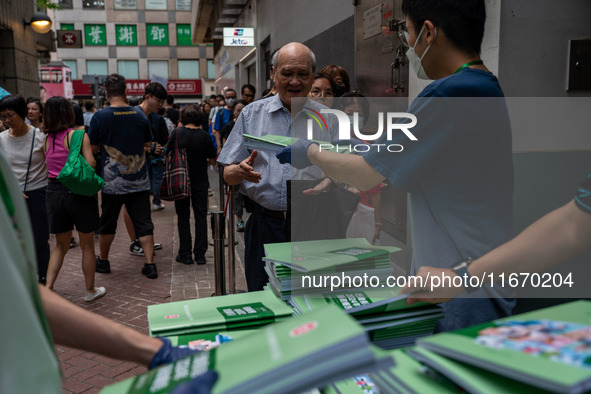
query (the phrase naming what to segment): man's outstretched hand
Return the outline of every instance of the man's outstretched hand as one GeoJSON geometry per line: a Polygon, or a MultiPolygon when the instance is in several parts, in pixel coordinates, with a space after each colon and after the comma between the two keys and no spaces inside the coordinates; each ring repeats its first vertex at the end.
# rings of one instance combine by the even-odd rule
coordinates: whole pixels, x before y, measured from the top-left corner
{"type": "Polygon", "coordinates": [[[291,166],[298,169],[302,169],[308,167],[312,165],[308,157],[308,148],[314,142],[304,139],[299,139],[298,141],[291,145],[284,148],[275,155],[279,160],[281,164],[291,164],[291,166]]]}
{"type": "Polygon", "coordinates": [[[258,153],[255,149],[249,157],[244,160],[238,164],[238,173],[242,178],[244,180],[255,183],[259,183],[261,179],[261,174],[254,171],[254,162],[258,154],[258,153]]]}

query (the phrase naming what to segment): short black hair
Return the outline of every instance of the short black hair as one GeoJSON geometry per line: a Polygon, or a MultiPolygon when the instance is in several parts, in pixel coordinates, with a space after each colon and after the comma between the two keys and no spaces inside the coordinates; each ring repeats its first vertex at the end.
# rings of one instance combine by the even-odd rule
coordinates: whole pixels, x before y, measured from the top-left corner
{"type": "Polygon", "coordinates": [[[92,101],[85,101],[84,106],[86,110],[86,111],[91,112],[94,107],[94,102],[92,101]]]}
{"type": "Polygon", "coordinates": [[[198,104],[192,103],[186,105],[181,109],[180,116],[180,120],[183,125],[193,124],[196,126],[201,126],[202,122],[202,109],[198,104]]]}
{"type": "Polygon", "coordinates": [[[238,93],[234,90],[236,89],[230,88],[229,88],[225,90],[223,97],[225,98],[225,95],[229,92],[234,92],[235,95],[238,93]]]}
{"type": "Polygon", "coordinates": [[[37,105],[39,108],[40,114],[43,115],[43,105],[39,99],[35,97],[30,97],[26,100],[26,104],[33,103],[37,104],[37,105]]]}
{"type": "Polygon", "coordinates": [[[7,110],[11,110],[13,111],[24,120],[26,117],[28,110],[27,105],[23,97],[19,95],[9,95],[0,100],[0,112],[7,110]]]}
{"type": "Polygon", "coordinates": [[[82,109],[79,104],[73,102],[72,107],[75,117],[75,126],[84,126],[84,119],[82,109]]]}
{"type": "Polygon", "coordinates": [[[166,101],[168,105],[170,105],[174,104],[175,96],[173,95],[169,95],[166,97],[166,101]]]}
{"type": "Polygon", "coordinates": [[[315,73],[314,76],[314,81],[318,79],[326,79],[329,83],[334,94],[336,90],[336,85],[333,79],[328,74],[324,73],[315,73]]]}
{"type": "Polygon", "coordinates": [[[149,94],[161,100],[165,100],[168,96],[167,92],[163,85],[157,82],[152,82],[145,86],[145,95],[149,94]]]}
{"type": "Polygon", "coordinates": [[[244,84],[241,88],[241,92],[242,96],[244,94],[244,90],[247,89],[251,90],[254,93],[252,94],[256,94],[256,90],[254,86],[250,84],[244,84]]]}
{"type": "Polygon", "coordinates": [[[216,96],[216,100],[217,98],[224,99],[225,99],[224,95],[219,94],[216,96]]]}
{"type": "Polygon", "coordinates": [[[367,118],[369,117],[370,108],[368,99],[363,95],[359,93],[355,92],[347,92],[337,100],[335,100],[335,108],[345,112],[346,107],[351,104],[357,103],[362,107],[364,117],[367,118]]]}
{"type": "Polygon", "coordinates": [[[107,93],[109,97],[125,97],[126,83],[125,77],[118,74],[114,73],[107,76],[104,83],[105,88],[107,93]]]}
{"type": "Polygon", "coordinates": [[[61,96],[55,96],[48,99],[45,105],[47,107],[43,117],[43,122],[44,132],[48,134],[54,134],[62,131],[75,125],[75,114],[70,101],[61,96]]]}
{"type": "Polygon", "coordinates": [[[456,47],[466,53],[472,55],[480,54],[482,41],[484,34],[484,28],[486,17],[485,0],[403,0],[402,5],[402,12],[410,19],[418,33],[421,27],[426,20],[430,21],[437,27],[445,32],[445,34],[456,47]]]}
{"type": "Polygon", "coordinates": [[[246,101],[242,99],[238,99],[236,102],[235,106],[239,104],[241,104],[245,106],[249,105],[248,104],[246,101]]]}

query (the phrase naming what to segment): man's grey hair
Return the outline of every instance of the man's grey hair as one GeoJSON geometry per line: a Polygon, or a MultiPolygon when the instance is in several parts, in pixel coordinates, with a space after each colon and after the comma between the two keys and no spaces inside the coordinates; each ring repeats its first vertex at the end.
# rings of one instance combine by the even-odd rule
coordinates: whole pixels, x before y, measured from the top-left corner
{"type": "MultiPolygon", "coordinates": [[[[272,57],[271,62],[272,65],[274,69],[277,69],[278,65],[278,60],[279,54],[283,47],[281,47],[281,48],[275,51],[272,57]]],[[[316,62],[316,58],[314,53],[310,48],[306,47],[308,49],[312,67],[312,72],[315,72],[317,64],[316,62]]]]}

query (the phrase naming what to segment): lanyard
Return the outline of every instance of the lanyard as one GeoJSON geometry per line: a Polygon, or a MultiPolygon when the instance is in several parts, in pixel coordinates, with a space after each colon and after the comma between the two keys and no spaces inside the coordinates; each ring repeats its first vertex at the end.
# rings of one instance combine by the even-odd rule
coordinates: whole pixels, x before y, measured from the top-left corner
{"type": "Polygon", "coordinates": [[[464,64],[457,69],[454,73],[455,74],[466,68],[467,68],[473,65],[483,65],[483,61],[481,60],[476,60],[464,64]]]}

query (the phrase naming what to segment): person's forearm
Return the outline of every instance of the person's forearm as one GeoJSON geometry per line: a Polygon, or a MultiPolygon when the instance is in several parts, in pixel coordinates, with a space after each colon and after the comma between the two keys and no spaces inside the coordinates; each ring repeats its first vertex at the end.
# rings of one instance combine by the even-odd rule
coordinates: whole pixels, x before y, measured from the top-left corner
{"type": "Polygon", "coordinates": [[[326,174],[339,181],[355,187],[361,190],[368,190],[375,186],[385,179],[385,178],[372,167],[360,156],[353,154],[347,154],[330,152],[325,150],[320,151],[318,145],[312,144],[308,149],[308,156],[311,163],[321,168],[326,174]]]}
{"type": "Polygon", "coordinates": [[[221,135],[219,130],[213,130],[212,132],[216,140],[217,148],[218,146],[218,151],[220,150],[223,145],[221,139],[221,135]]]}
{"type": "Polygon", "coordinates": [[[241,184],[243,180],[242,176],[240,175],[239,166],[238,164],[232,164],[224,167],[223,174],[224,180],[227,184],[231,186],[241,184]]]}
{"type": "Polygon", "coordinates": [[[572,201],[562,207],[551,212],[532,224],[516,237],[473,262],[469,268],[470,274],[477,276],[488,275],[493,272],[498,279],[498,274],[527,273],[543,271],[569,261],[591,248],[591,215],[584,213],[572,201]]]}
{"type": "Polygon", "coordinates": [[[43,286],[39,286],[44,308],[52,331],[54,340],[58,344],[96,353],[109,357],[134,362],[148,366],[153,357],[162,345],[162,341],[137,332],[131,328],[76,306],[50,290],[43,286]]]}

